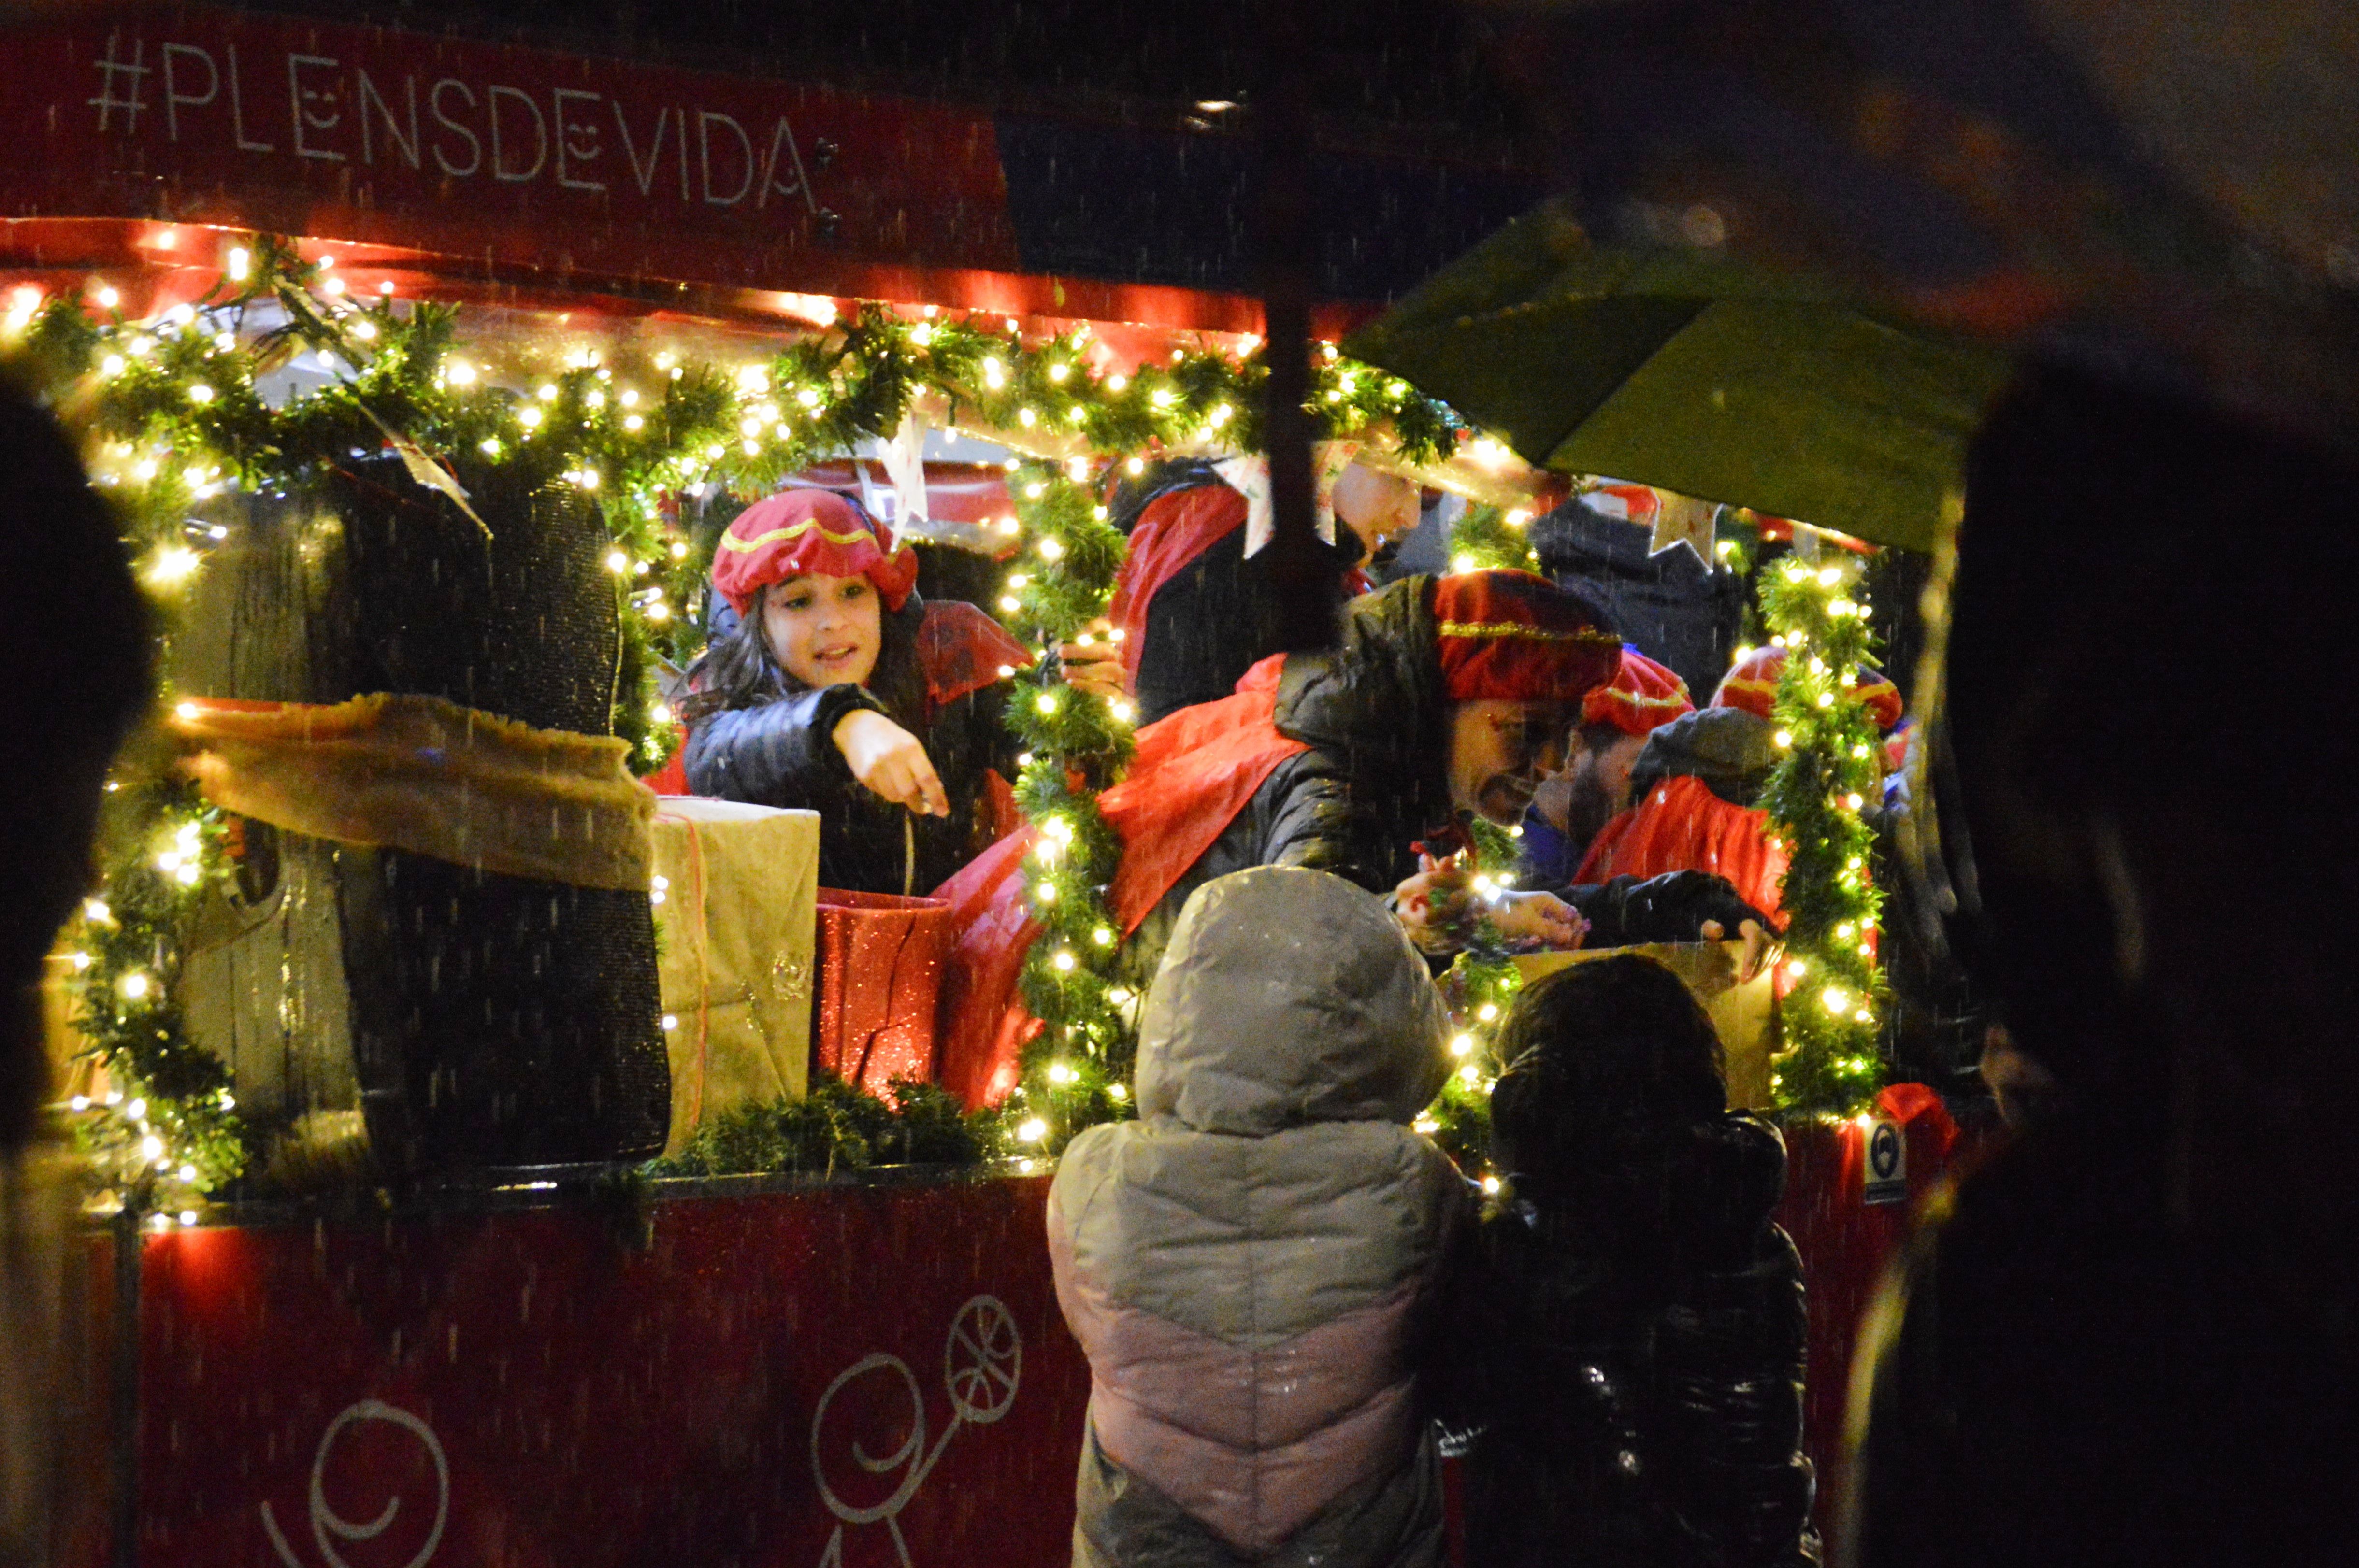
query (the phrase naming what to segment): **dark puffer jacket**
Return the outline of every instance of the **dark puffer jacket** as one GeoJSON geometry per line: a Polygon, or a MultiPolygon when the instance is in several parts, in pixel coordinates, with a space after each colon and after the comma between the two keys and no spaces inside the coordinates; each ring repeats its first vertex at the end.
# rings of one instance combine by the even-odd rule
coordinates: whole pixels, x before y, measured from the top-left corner
{"type": "MultiPolygon", "coordinates": [[[[1287,657],[1273,715],[1277,730],[1310,748],[1278,764],[1229,826],[1148,914],[1125,952],[1141,980],[1152,974],[1178,913],[1197,886],[1255,864],[1292,865],[1330,871],[1384,896],[1418,870],[1414,844],[1449,828],[1456,820],[1447,777],[1449,699],[1442,685],[1431,576],[1412,576],[1350,601],[1336,648],[1287,657]]],[[[1591,921],[1590,946],[1694,939],[1701,921],[1721,918],[1730,929],[1751,914],[1722,879],[1692,871],[1640,881],[1626,877],[1596,886],[1558,890],[1591,921]]]]}
{"type": "Polygon", "coordinates": [[[1557,1162],[1552,1176],[1517,1175],[1513,1204],[1483,1223],[1465,1274],[1450,1386],[1465,1403],[1455,1418],[1483,1428],[1469,1462],[1468,1519],[1475,1568],[1526,1568],[1577,1563],[1587,1568],[1785,1568],[1819,1562],[1819,1542],[1810,1522],[1814,1473],[1799,1451],[1807,1322],[1799,1264],[1790,1239],[1768,1217],[1783,1184],[1784,1152],[1776,1130],[1739,1110],[1705,1122],[1637,1133],[1591,1159],[1557,1162]]]}

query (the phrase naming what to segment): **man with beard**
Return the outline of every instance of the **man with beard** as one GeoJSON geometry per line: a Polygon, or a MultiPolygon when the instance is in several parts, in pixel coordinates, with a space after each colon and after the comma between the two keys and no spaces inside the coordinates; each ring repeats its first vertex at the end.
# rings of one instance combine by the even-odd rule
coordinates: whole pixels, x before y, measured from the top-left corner
{"type": "Polygon", "coordinates": [[[1526,878],[1540,886],[1569,882],[1599,830],[1629,806],[1631,772],[1648,737],[1659,727],[1694,711],[1686,683],[1674,672],[1625,643],[1615,678],[1584,697],[1581,725],[1573,738],[1568,766],[1541,784],[1522,820],[1526,878]]]}

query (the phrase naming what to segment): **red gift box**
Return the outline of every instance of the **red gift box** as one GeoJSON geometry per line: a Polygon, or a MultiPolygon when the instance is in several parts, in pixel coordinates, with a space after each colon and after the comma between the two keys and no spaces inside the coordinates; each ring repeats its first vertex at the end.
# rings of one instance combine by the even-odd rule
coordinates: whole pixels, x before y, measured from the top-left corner
{"type": "Polygon", "coordinates": [[[896,1078],[931,1082],[934,1078],[935,1014],[943,967],[951,939],[951,908],[945,900],[821,888],[818,890],[817,957],[818,980],[812,1036],[812,1064],[879,1094],[896,1078]]]}

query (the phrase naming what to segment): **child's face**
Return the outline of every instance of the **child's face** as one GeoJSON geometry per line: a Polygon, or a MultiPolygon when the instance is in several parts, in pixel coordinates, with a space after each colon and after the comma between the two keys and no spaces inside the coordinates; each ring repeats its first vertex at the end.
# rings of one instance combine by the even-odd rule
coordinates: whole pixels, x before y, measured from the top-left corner
{"type": "Polygon", "coordinates": [[[1481,699],[1456,703],[1451,708],[1448,771],[1453,805],[1505,827],[1518,823],[1542,776],[1561,767],[1570,715],[1566,705],[1558,702],[1481,699]]]}
{"type": "Polygon", "coordinates": [[[785,672],[809,687],[865,684],[873,674],[881,650],[881,600],[866,577],[837,577],[813,573],[794,577],[766,587],[760,612],[770,646],[785,672]]]}

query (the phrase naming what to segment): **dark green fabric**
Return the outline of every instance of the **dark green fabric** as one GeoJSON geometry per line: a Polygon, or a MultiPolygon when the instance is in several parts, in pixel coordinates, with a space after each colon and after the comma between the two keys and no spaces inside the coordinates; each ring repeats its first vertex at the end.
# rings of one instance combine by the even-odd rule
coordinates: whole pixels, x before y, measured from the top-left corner
{"type": "Polygon", "coordinates": [[[1821,284],[1766,274],[1707,251],[1625,252],[1592,245],[1562,210],[1551,204],[1507,226],[1347,341],[1348,351],[1398,373],[1503,438],[1528,460],[1564,471],[1606,474],[1830,527],[1879,543],[1927,550],[1958,492],[1964,442],[2007,373],[2006,357],[1981,346],[1901,330],[1852,306],[1821,284]]]}

